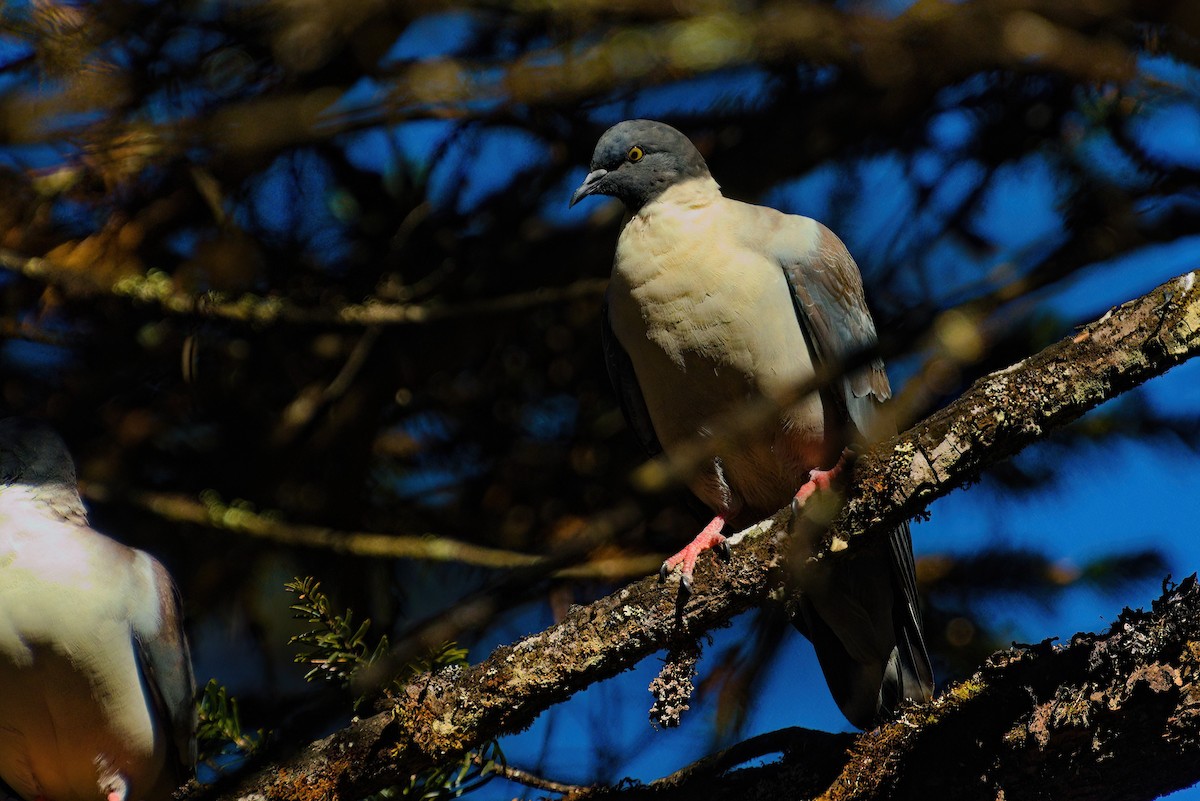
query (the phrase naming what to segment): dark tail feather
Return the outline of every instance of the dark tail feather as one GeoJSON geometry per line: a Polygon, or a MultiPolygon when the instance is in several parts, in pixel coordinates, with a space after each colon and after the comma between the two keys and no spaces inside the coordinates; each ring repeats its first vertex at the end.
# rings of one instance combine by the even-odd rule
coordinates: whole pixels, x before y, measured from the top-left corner
{"type": "Polygon", "coordinates": [[[812,641],[833,698],[851,724],[864,729],[895,716],[903,700],[926,702],[933,696],[933,676],[923,637],[915,583],[915,568],[907,523],[892,533],[888,550],[878,556],[865,554],[843,563],[834,573],[840,577],[820,603],[827,613],[821,616],[813,599],[802,595],[793,624],[812,641]],[[874,625],[875,637],[861,625],[863,614],[873,621],[890,616],[892,627],[874,625]],[[843,613],[847,609],[856,609],[860,616],[843,613]],[[845,643],[853,643],[857,659],[845,643]]]}
{"type": "Polygon", "coordinates": [[[895,608],[896,644],[885,668],[879,694],[878,721],[894,718],[898,712],[901,703],[906,700],[925,702],[931,701],[933,690],[933,676],[921,629],[919,613],[915,616],[905,613],[897,597],[897,604],[895,608]]]}
{"type": "Polygon", "coordinates": [[[907,521],[891,533],[889,541],[895,589],[892,608],[893,626],[896,638],[896,646],[889,661],[880,695],[881,702],[880,715],[889,719],[895,716],[900,703],[905,700],[927,702],[932,698],[934,682],[929,658],[923,638],[923,628],[916,585],[915,566],[909,526],[907,521]]]}
{"type": "Polygon", "coordinates": [[[800,600],[800,614],[793,619],[793,623],[812,643],[834,701],[850,723],[861,729],[869,728],[878,716],[882,673],[879,665],[865,665],[852,658],[830,626],[819,616],[807,598],[800,600]]]}

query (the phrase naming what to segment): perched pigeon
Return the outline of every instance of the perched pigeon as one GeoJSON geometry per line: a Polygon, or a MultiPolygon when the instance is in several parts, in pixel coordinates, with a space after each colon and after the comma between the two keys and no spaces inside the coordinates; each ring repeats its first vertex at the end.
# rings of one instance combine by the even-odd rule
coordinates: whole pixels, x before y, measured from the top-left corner
{"type": "Polygon", "coordinates": [[[146,553],[124,546],[90,528],[78,491],[72,459],[59,436],[41,424],[11,418],[0,421],[0,779],[27,801],[155,801],[168,798],[190,773],[195,761],[194,681],[177,592],[166,569],[146,553]]]}
{"type": "MultiPolygon", "coordinates": [[[[841,241],[818,221],[724,198],[696,147],[677,130],[659,122],[632,119],[612,127],[599,138],[588,175],[570,203],[596,193],[620,198],[630,214],[619,237],[603,320],[604,344],[608,369],[629,423],[651,454],[672,450],[707,434],[711,425],[749,400],[776,397],[813,376],[816,363],[839,360],[877,341],[856,265],[841,241]]],[[[800,570],[801,597],[795,623],[812,641],[836,702],[851,722],[862,728],[894,713],[901,699],[928,700],[932,690],[932,675],[922,637],[910,535],[906,524],[892,532],[890,546],[800,570]]],[[[663,564],[663,574],[680,565],[686,593],[698,553],[711,547],[729,553],[721,532],[726,525],[741,527],[770,515],[795,498],[798,506],[841,470],[843,447],[886,426],[878,408],[891,394],[883,363],[877,360],[841,379],[832,389],[787,406],[775,426],[724,450],[700,469],[689,488],[715,515],[693,543],[663,564]]]]}

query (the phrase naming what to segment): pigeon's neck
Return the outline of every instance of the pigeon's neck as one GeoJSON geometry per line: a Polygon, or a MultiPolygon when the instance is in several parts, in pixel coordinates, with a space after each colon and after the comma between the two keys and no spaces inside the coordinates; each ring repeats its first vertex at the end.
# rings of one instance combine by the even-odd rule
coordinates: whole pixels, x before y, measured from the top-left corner
{"type": "Polygon", "coordinates": [[[83,525],[87,525],[87,512],[75,487],[53,482],[36,485],[16,483],[0,488],[0,492],[8,501],[23,502],[31,505],[41,514],[67,522],[83,525]]]}
{"type": "Polygon", "coordinates": [[[668,207],[697,208],[707,207],[723,197],[719,185],[708,175],[690,179],[670,186],[637,212],[637,216],[644,217],[653,215],[668,207]]]}

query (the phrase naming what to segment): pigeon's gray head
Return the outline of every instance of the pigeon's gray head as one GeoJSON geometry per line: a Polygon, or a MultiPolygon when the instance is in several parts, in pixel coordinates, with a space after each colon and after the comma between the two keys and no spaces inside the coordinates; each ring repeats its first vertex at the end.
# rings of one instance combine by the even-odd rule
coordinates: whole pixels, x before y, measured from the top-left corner
{"type": "Polygon", "coordinates": [[[59,514],[65,517],[74,517],[85,514],[78,492],[74,463],[64,442],[54,430],[42,423],[22,418],[7,418],[0,421],[0,483],[4,486],[21,485],[30,489],[32,494],[48,504],[59,514]]]}
{"type": "Polygon", "coordinates": [[[673,185],[694,178],[709,177],[709,170],[702,156],[689,139],[673,127],[660,122],[639,119],[622,122],[607,130],[597,143],[590,166],[591,171],[571,199],[572,206],[586,196],[597,194],[613,196],[623,201],[628,209],[635,211],[673,185]]]}

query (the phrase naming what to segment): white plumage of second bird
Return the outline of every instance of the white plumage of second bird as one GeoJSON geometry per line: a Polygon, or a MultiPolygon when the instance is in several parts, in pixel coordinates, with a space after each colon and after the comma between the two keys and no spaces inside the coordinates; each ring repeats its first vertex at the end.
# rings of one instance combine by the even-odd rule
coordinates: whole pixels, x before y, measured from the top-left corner
{"type": "Polygon", "coordinates": [[[74,467],[58,435],[39,424],[13,419],[0,421],[0,637],[0,778],[23,798],[53,801],[158,801],[169,797],[192,769],[195,756],[194,682],[174,584],[163,566],[146,553],[125,546],[91,529],[74,483],[74,467]]]}

